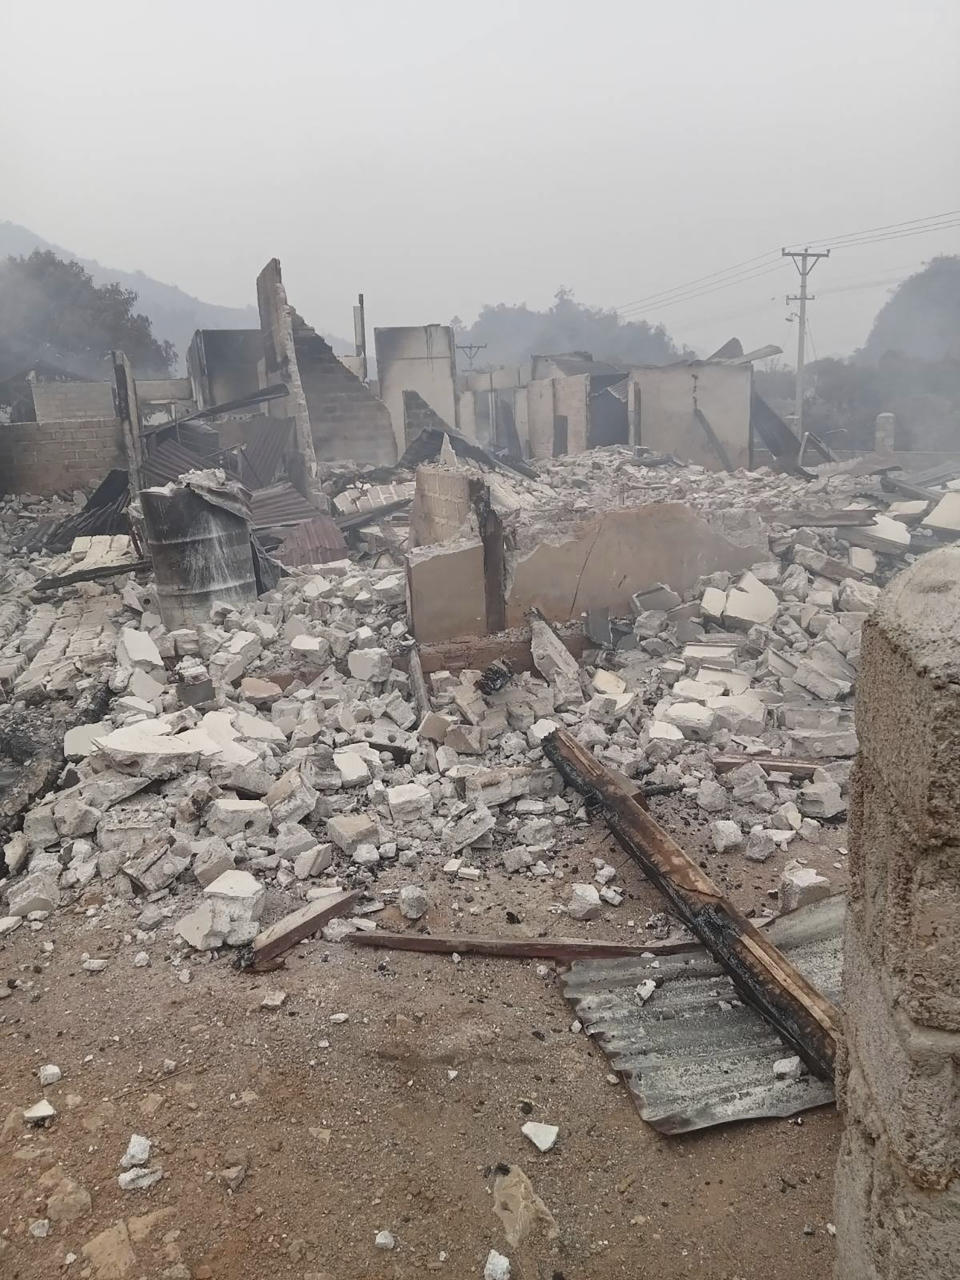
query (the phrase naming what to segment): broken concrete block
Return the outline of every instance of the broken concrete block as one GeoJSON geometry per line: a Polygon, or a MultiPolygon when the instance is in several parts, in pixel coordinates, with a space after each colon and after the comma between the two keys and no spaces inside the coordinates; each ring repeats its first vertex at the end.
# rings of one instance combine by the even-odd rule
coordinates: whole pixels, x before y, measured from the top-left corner
{"type": "Polygon", "coordinates": [[[664,720],[680,729],[684,737],[696,740],[708,740],[715,721],[715,713],[702,704],[691,702],[678,702],[665,709],[661,714],[664,720]]]}
{"type": "Polygon", "coordinates": [[[206,814],[205,821],[208,830],[216,836],[229,837],[241,834],[252,836],[262,835],[268,832],[271,822],[271,812],[266,803],[259,800],[245,800],[227,797],[213,800],[206,814]]]}
{"type": "Polygon", "coordinates": [[[418,783],[406,783],[387,789],[386,796],[393,821],[401,823],[417,821],[433,811],[433,798],[427,789],[418,783]]]}
{"type": "Polygon", "coordinates": [[[777,617],[778,601],[775,593],[748,570],[741,578],[736,588],[731,589],[727,594],[723,616],[727,625],[736,628],[748,629],[756,624],[768,625],[777,617]]]}
{"type": "Polygon", "coordinates": [[[448,731],[444,739],[444,745],[460,754],[477,755],[483,754],[487,748],[487,732],[483,727],[476,725],[466,725],[454,724],[448,731]]]}
{"type": "Polygon", "coordinates": [[[614,672],[597,668],[591,680],[591,685],[596,693],[615,697],[623,694],[626,690],[626,683],[622,677],[614,672]]]}
{"type": "Polygon", "coordinates": [[[298,854],[294,860],[294,875],[300,881],[319,874],[330,866],[332,862],[332,847],[330,843],[317,843],[310,848],[298,854]]]}
{"type": "Polygon", "coordinates": [[[766,707],[754,694],[746,693],[735,695],[724,695],[708,699],[706,707],[715,714],[717,727],[728,729],[731,733],[745,735],[758,735],[762,733],[766,723],[766,707]]]}
{"type": "Polygon", "coordinates": [[[29,873],[7,887],[7,911],[10,916],[24,917],[35,911],[50,912],[59,905],[60,897],[58,886],[59,867],[46,867],[29,873]]]}
{"type": "Polygon", "coordinates": [[[724,811],[728,806],[728,796],[726,791],[719,783],[712,779],[704,779],[698,787],[696,799],[699,807],[709,813],[716,813],[724,811]]]}
{"type": "Polygon", "coordinates": [[[341,785],[344,789],[357,786],[365,785],[371,781],[370,770],[362,755],[354,751],[341,751],[334,753],[334,763],[340,775],[341,785]]]}
{"type": "Polygon", "coordinates": [[[682,599],[680,595],[670,587],[662,582],[653,587],[636,593],[631,598],[631,605],[636,615],[651,611],[668,611],[681,605],[682,599]]]}
{"type": "Polygon", "coordinates": [[[788,1057],[777,1059],[774,1063],[774,1078],[781,1080],[796,1080],[800,1079],[804,1071],[803,1063],[797,1054],[788,1057]]]}
{"type": "Polygon", "coordinates": [[[960,538],[960,492],[952,491],[945,494],[929,514],[922,521],[923,526],[941,534],[960,538]]]}
{"type": "Polygon", "coordinates": [[[380,832],[378,823],[367,814],[337,814],[326,821],[326,831],[331,840],[346,854],[352,854],[361,844],[370,843],[376,845],[380,844],[380,832]]]}
{"type": "Polygon", "coordinates": [[[455,853],[474,844],[494,828],[496,820],[488,808],[478,804],[476,808],[444,828],[441,839],[444,850],[450,853],[455,853]]]}
{"type": "Polygon", "coordinates": [[[818,873],[811,867],[806,867],[794,860],[787,863],[782,874],[779,887],[779,905],[781,912],[787,912],[831,896],[831,888],[829,880],[818,873]]]}
{"type": "Polygon", "coordinates": [[[420,738],[440,745],[444,743],[448,732],[457,725],[457,721],[452,717],[430,711],[424,718],[418,730],[420,738]]]}
{"type": "Polygon", "coordinates": [[[398,900],[401,913],[406,919],[416,920],[425,915],[429,907],[429,903],[426,892],[422,887],[413,884],[403,886],[400,890],[398,900]]]}
{"type": "Polygon", "coordinates": [[[534,665],[543,678],[550,684],[561,677],[566,677],[579,683],[580,673],[579,664],[548,624],[538,619],[533,619],[531,626],[531,652],[534,665]]]}
{"type": "Polygon", "coordinates": [[[392,668],[392,660],[387,650],[380,648],[355,649],[348,655],[347,662],[350,673],[355,679],[370,682],[382,682],[388,679],[392,668]]]}
{"type": "Polygon", "coordinates": [[[841,582],[837,601],[839,609],[844,612],[858,612],[871,613],[878,600],[881,592],[879,587],[849,578],[841,582]]]}
{"type": "Polygon", "coordinates": [[[282,859],[291,859],[304,851],[312,849],[317,842],[315,834],[298,823],[282,822],[278,826],[278,834],[274,845],[275,851],[282,859]]]}
{"type": "Polygon", "coordinates": [[[313,813],[319,799],[318,793],[306,780],[297,766],[283,773],[273,784],[264,796],[264,803],[269,807],[274,824],[278,825],[282,822],[297,822],[313,813]]]}
{"type": "Polygon", "coordinates": [[[528,1121],[521,1126],[521,1132],[543,1153],[548,1152],[554,1145],[559,1133],[559,1127],[534,1121],[528,1121]]]}
{"type": "Polygon", "coordinates": [[[709,587],[704,591],[700,604],[700,611],[702,616],[708,620],[718,623],[722,622],[727,600],[727,593],[715,587],[709,587]]]}
{"type": "Polygon", "coordinates": [[[672,693],[678,700],[700,702],[705,705],[713,698],[722,697],[725,692],[725,686],[718,682],[708,682],[703,679],[680,678],[676,680],[672,687],[672,693]]]}
{"type": "Polygon", "coordinates": [[[269,680],[255,677],[246,677],[241,680],[240,687],[240,695],[247,701],[258,707],[263,706],[269,707],[282,696],[283,692],[280,686],[269,680]]]}
{"type": "Polygon", "coordinates": [[[223,839],[216,836],[192,842],[190,847],[193,854],[191,869],[198,882],[206,888],[224,872],[234,868],[234,853],[223,839]]]}
{"type": "Polygon", "coordinates": [[[828,775],[818,776],[822,771],[818,770],[814,780],[805,783],[801,789],[799,800],[800,812],[806,817],[821,819],[836,817],[846,811],[846,807],[839,784],[828,775]]]}
{"type": "Polygon", "coordinates": [[[716,852],[720,854],[735,852],[743,847],[743,834],[738,823],[731,820],[718,820],[711,823],[710,828],[711,841],[716,852]]]}
{"type": "Polygon", "coordinates": [[[138,668],[148,672],[165,670],[162,658],[154,641],[147,632],[130,627],[123,627],[117,645],[116,654],[118,664],[132,670],[138,668]]]}
{"type": "Polygon", "coordinates": [[[64,735],[63,752],[65,759],[72,761],[84,759],[96,749],[96,739],[102,737],[110,732],[112,725],[106,722],[97,722],[78,725],[68,730],[64,735]]]}
{"type": "Polygon", "coordinates": [[[777,845],[772,837],[766,830],[755,830],[748,833],[746,848],[743,855],[750,861],[763,863],[768,860],[776,851],[777,845]]]}
{"type": "Polygon", "coordinates": [[[600,915],[602,909],[600,896],[596,888],[592,884],[579,883],[572,885],[571,897],[567,905],[567,912],[572,918],[585,921],[593,919],[600,915]]]}
{"type": "Polygon", "coordinates": [[[534,860],[533,856],[529,849],[521,846],[506,850],[502,855],[502,864],[507,873],[516,873],[527,869],[533,864],[534,860]]]}
{"type": "Polygon", "coordinates": [[[30,848],[30,844],[24,832],[20,831],[13,834],[3,847],[7,873],[13,875],[20,871],[26,861],[30,848]]]}
{"type": "Polygon", "coordinates": [[[648,725],[647,732],[648,738],[652,741],[672,742],[684,740],[684,734],[678,726],[663,720],[653,720],[648,725]]]}
{"type": "Polygon", "coordinates": [[[541,746],[545,739],[555,732],[559,726],[556,721],[544,717],[531,725],[527,732],[527,744],[532,748],[541,746]]]}

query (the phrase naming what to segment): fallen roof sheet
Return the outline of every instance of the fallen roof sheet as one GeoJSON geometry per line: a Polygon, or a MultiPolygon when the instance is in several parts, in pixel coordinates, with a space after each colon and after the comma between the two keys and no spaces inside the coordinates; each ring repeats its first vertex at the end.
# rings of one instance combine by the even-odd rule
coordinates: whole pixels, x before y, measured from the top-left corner
{"type": "MultiPolygon", "coordinates": [[[[729,979],[701,945],[694,945],[673,956],[576,962],[563,977],[564,989],[586,1031],[597,1038],[613,1069],[622,1073],[643,1118],[662,1133],[675,1134],[744,1119],[785,1116],[833,1101],[833,1086],[812,1075],[780,1080],[774,1076],[774,1062],[792,1056],[790,1050],[759,1015],[742,1003],[729,979]],[[648,978],[657,982],[657,989],[644,1004],[635,988],[648,978]]],[[[775,920],[768,929],[771,939],[824,995],[837,1002],[841,983],[844,895],[838,895],[775,920]]]]}
{"type": "Polygon", "coordinates": [[[298,566],[322,564],[346,558],[349,554],[344,536],[334,519],[330,515],[320,514],[298,525],[273,552],[274,559],[287,566],[298,566]]]}
{"type": "Polygon", "coordinates": [[[253,491],[251,495],[251,509],[254,528],[265,528],[275,525],[297,523],[312,519],[319,513],[317,506],[306,499],[288,482],[281,482],[265,488],[253,491]]]}

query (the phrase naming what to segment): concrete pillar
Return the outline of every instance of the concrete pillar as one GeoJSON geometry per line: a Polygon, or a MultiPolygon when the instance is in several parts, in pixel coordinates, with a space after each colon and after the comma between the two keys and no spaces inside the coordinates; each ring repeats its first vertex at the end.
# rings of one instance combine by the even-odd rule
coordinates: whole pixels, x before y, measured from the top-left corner
{"type": "Polygon", "coordinates": [[[864,627],[857,700],[858,756],[850,790],[850,895],[844,963],[845,1047],[838,1065],[838,1101],[845,1120],[836,1183],[837,1280],[938,1280],[960,1274],[960,547],[926,554],[890,584],[864,627]]]}
{"type": "Polygon", "coordinates": [[[895,448],[896,420],[894,413],[885,412],[877,415],[875,425],[875,451],[880,452],[893,452],[895,448]]]}

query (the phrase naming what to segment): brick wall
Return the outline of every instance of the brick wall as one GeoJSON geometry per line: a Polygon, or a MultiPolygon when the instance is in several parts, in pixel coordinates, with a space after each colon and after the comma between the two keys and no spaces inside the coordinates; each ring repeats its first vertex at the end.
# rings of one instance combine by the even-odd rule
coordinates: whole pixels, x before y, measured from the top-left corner
{"type": "Polygon", "coordinates": [[[397,450],[390,414],[386,406],[336,357],[328,343],[309,326],[294,320],[294,341],[300,376],[308,407],[316,456],[321,461],[352,459],[358,463],[391,466],[397,462],[397,450]]]}
{"type": "Polygon", "coordinates": [[[109,418],[38,423],[0,424],[0,492],[46,495],[77,489],[90,489],[96,486],[113,467],[126,467],[119,419],[109,418]]]}

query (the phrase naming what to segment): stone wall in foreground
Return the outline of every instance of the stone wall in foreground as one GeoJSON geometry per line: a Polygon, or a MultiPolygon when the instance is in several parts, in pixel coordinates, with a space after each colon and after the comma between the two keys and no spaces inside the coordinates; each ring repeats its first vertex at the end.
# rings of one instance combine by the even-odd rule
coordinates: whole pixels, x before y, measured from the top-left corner
{"type": "Polygon", "coordinates": [[[845,1048],[838,1073],[838,1097],[845,1125],[837,1171],[837,1280],[939,1280],[960,1273],[960,549],[944,549],[924,556],[892,582],[864,626],[856,711],[860,750],[852,782],[850,846],[851,881],[844,968],[845,1048]]]}

